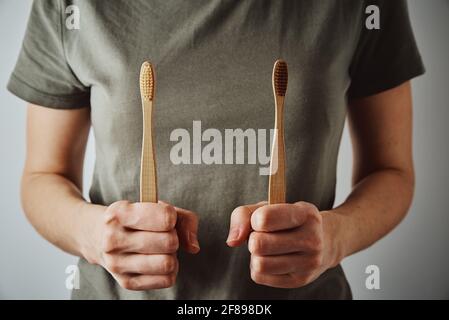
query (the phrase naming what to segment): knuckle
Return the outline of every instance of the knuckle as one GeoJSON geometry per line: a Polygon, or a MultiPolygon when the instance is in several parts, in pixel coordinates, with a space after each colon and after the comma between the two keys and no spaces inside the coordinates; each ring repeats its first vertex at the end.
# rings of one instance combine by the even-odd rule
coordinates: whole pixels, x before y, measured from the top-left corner
{"type": "Polygon", "coordinates": [[[251,254],[257,254],[262,252],[263,250],[263,242],[260,235],[256,232],[252,232],[250,235],[248,242],[248,248],[251,254]]]}
{"type": "Polygon", "coordinates": [[[161,267],[162,273],[167,274],[173,273],[176,270],[177,260],[174,256],[169,255],[165,255],[162,260],[161,267]]]}
{"type": "Polygon", "coordinates": [[[162,278],[161,285],[163,288],[167,288],[171,287],[175,284],[176,280],[176,275],[167,275],[162,278]]]}
{"type": "Polygon", "coordinates": [[[308,202],[302,201],[300,201],[296,204],[299,205],[305,210],[309,211],[313,211],[316,207],[312,204],[308,202]]]}
{"type": "Polygon", "coordinates": [[[106,268],[112,273],[118,274],[121,273],[122,269],[118,261],[119,260],[115,258],[111,258],[106,261],[106,268]]]}
{"type": "Polygon", "coordinates": [[[260,272],[254,271],[256,270],[251,270],[250,276],[251,274],[251,278],[255,283],[259,284],[263,284],[262,281],[260,272]]]}
{"type": "Polygon", "coordinates": [[[322,252],[324,248],[324,242],[322,238],[321,237],[317,237],[317,239],[315,241],[315,248],[317,252],[322,252]]]}
{"type": "Polygon", "coordinates": [[[309,238],[310,239],[306,239],[302,240],[302,244],[306,250],[306,251],[310,253],[311,251],[312,253],[316,250],[314,250],[313,240],[309,238]]]}
{"type": "Polygon", "coordinates": [[[310,271],[311,272],[307,273],[306,274],[304,277],[304,284],[302,285],[306,285],[314,281],[315,277],[315,276],[314,272],[310,271]]]}
{"type": "Polygon", "coordinates": [[[297,202],[296,205],[300,206],[302,210],[306,213],[308,213],[312,215],[318,215],[319,213],[319,211],[317,207],[313,204],[308,202],[300,201],[301,202],[297,202]]]}
{"type": "Polygon", "coordinates": [[[314,223],[321,225],[322,221],[322,217],[320,213],[318,212],[312,212],[310,215],[311,218],[314,223]]]}
{"type": "Polygon", "coordinates": [[[314,254],[319,253],[322,251],[323,247],[323,242],[320,236],[312,236],[305,239],[303,239],[302,242],[302,246],[304,246],[309,253],[313,253],[314,254]]]}
{"type": "Polygon", "coordinates": [[[307,278],[301,277],[299,278],[293,282],[292,281],[292,286],[297,287],[302,287],[306,285],[307,284],[306,279],[307,278]]]}
{"type": "Polygon", "coordinates": [[[249,209],[245,206],[238,206],[240,207],[236,207],[231,214],[231,219],[234,219],[240,216],[245,215],[247,214],[249,209]]]}
{"type": "Polygon", "coordinates": [[[110,227],[107,227],[104,232],[102,244],[102,248],[105,253],[110,252],[116,249],[117,249],[118,245],[117,237],[114,229],[110,227]]]}
{"type": "Polygon", "coordinates": [[[263,273],[264,272],[266,268],[266,264],[263,258],[263,257],[253,255],[251,258],[251,269],[257,272],[263,273]]]}
{"type": "Polygon", "coordinates": [[[171,231],[171,232],[167,234],[165,242],[166,243],[166,247],[167,253],[175,253],[179,248],[179,240],[176,231],[171,231]]]}
{"type": "Polygon", "coordinates": [[[128,208],[131,203],[127,200],[121,200],[114,203],[118,206],[116,207],[124,209],[128,208]]]}
{"type": "Polygon", "coordinates": [[[121,210],[125,210],[129,208],[130,202],[126,200],[119,200],[121,201],[117,201],[110,205],[109,208],[110,212],[115,215],[119,213],[121,210]]]}
{"type": "Polygon", "coordinates": [[[177,218],[177,214],[175,210],[172,206],[164,204],[163,207],[162,213],[164,216],[164,230],[167,231],[171,230],[175,228],[177,218]]]}
{"type": "Polygon", "coordinates": [[[307,283],[307,277],[303,275],[297,274],[293,274],[291,275],[292,279],[292,287],[301,287],[306,285],[307,283]]]}
{"type": "Polygon", "coordinates": [[[240,206],[236,207],[233,211],[231,215],[235,215],[234,216],[239,214],[240,212],[244,212],[246,211],[246,207],[244,206],[240,206]]]}
{"type": "Polygon", "coordinates": [[[266,230],[268,227],[270,222],[270,218],[269,211],[266,207],[261,207],[252,215],[251,220],[251,225],[254,230],[266,230]]]}
{"type": "Polygon", "coordinates": [[[144,288],[144,286],[141,281],[138,280],[138,277],[131,277],[129,281],[129,290],[136,290],[134,291],[143,290],[144,288]]]}
{"type": "Polygon", "coordinates": [[[124,289],[131,290],[136,290],[136,285],[134,280],[130,277],[124,277],[126,278],[122,278],[119,282],[120,286],[124,288],[124,289]]]}
{"type": "Polygon", "coordinates": [[[323,250],[323,246],[324,246],[322,238],[318,236],[313,236],[309,241],[309,247],[311,251],[315,253],[319,253],[323,250]]]}
{"type": "Polygon", "coordinates": [[[320,267],[322,263],[322,256],[319,254],[315,255],[313,255],[310,259],[310,265],[311,269],[316,269],[320,267]]]}

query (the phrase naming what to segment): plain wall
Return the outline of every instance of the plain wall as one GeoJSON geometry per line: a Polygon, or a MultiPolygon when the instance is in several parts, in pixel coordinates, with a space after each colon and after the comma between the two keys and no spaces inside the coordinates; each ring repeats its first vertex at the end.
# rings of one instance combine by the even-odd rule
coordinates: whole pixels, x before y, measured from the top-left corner
{"type": "MultiPolygon", "coordinates": [[[[409,4],[411,18],[418,44],[428,72],[413,82],[414,92],[414,150],[417,180],[414,202],[407,218],[389,235],[368,249],[345,259],[343,265],[356,299],[418,299],[449,298],[449,260],[448,256],[449,234],[449,213],[447,208],[449,172],[449,131],[447,123],[449,119],[449,43],[446,36],[449,26],[449,2],[445,0],[434,0],[430,1],[412,0],[409,4]],[[372,263],[380,267],[380,290],[368,290],[365,286],[365,268],[372,263]]],[[[25,103],[6,91],[6,83],[17,58],[26,24],[31,1],[0,0],[0,38],[2,43],[0,53],[0,132],[1,152],[0,181],[0,240],[0,299],[64,299],[70,297],[65,285],[66,274],[65,270],[68,265],[76,263],[76,258],[66,254],[51,245],[39,236],[27,221],[20,207],[19,191],[20,177],[25,154],[25,103]]],[[[350,190],[352,157],[349,137],[346,129],[340,151],[338,167],[337,204],[342,202],[350,190]]],[[[85,167],[85,191],[89,186],[94,159],[93,142],[90,138],[85,167]]]]}

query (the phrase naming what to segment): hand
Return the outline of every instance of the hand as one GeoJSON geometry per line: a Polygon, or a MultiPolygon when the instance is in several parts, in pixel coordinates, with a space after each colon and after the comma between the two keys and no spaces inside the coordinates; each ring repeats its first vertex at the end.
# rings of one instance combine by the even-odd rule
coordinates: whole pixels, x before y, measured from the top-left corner
{"type": "Polygon", "coordinates": [[[323,221],[323,216],[314,205],[304,202],[298,202],[294,204],[280,204],[268,205],[261,203],[239,207],[234,210],[231,216],[231,223],[227,244],[232,247],[240,246],[248,238],[248,248],[251,254],[251,261],[250,265],[251,277],[258,284],[281,288],[297,288],[308,284],[316,279],[327,269],[338,264],[338,259],[334,254],[332,238],[327,231],[329,226],[323,221]]]}
{"type": "Polygon", "coordinates": [[[175,207],[163,202],[155,203],[130,203],[126,201],[120,201],[112,204],[106,209],[104,217],[99,222],[96,228],[96,235],[92,237],[98,243],[95,253],[91,254],[90,262],[102,265],[117,281],[123,288],[134,290],[145,290],[171,287],[175,282],[178,270],[178,262],[176,253],[180,245],[190,253],[197,253],[200,249],[197,239],[198,219],[195,214],[187,210],[175,207]]]}

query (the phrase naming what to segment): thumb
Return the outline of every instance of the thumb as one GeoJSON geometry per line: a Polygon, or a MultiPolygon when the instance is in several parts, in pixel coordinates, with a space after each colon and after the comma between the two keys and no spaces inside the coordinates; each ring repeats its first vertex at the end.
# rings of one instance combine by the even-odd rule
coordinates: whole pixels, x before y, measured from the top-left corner
{"type": "Polygon", "coordinates": [[[200,248],[197,236],[198,230],[198,216],[194,213],[188,210],[176,207],[177,215],[177,220],[176,227],[180,244],[187,252],[194,254],[198,253],[200,250],[200,248]]]}
{"type": "Polygon", "coordinates": [[[234,247],[239,246],[248,239],[250,232],[252,231],[251,226],[251,216],[256,209],[265,205],[267,202],[258,202],[260,203],[249,205],[242,206],[235,208],[231,215],[230,228],[228,237],[226,241],[229,247],[234,247]]]}

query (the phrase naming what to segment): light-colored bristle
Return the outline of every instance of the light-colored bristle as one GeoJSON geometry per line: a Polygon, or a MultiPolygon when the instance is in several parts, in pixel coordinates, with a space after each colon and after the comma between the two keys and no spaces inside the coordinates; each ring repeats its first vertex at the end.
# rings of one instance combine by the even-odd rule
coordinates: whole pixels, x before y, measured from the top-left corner
{"type": "Polygon", "coordinates": [[[140,88],[142,99],[147,100],[153,100],[154,96],[154,74],[152,66],[148,61],[146,61],[142,64],[140,72],[140,88]]]}
{"type": "Polygon", "coordinates": [[[277,60],[274,65],[273,72],[273,83],[275,94],[279,96],[285,96],[287,88],[288,78],[288,71],[287,64],[285,61],[281,60],[277,60]]]}

